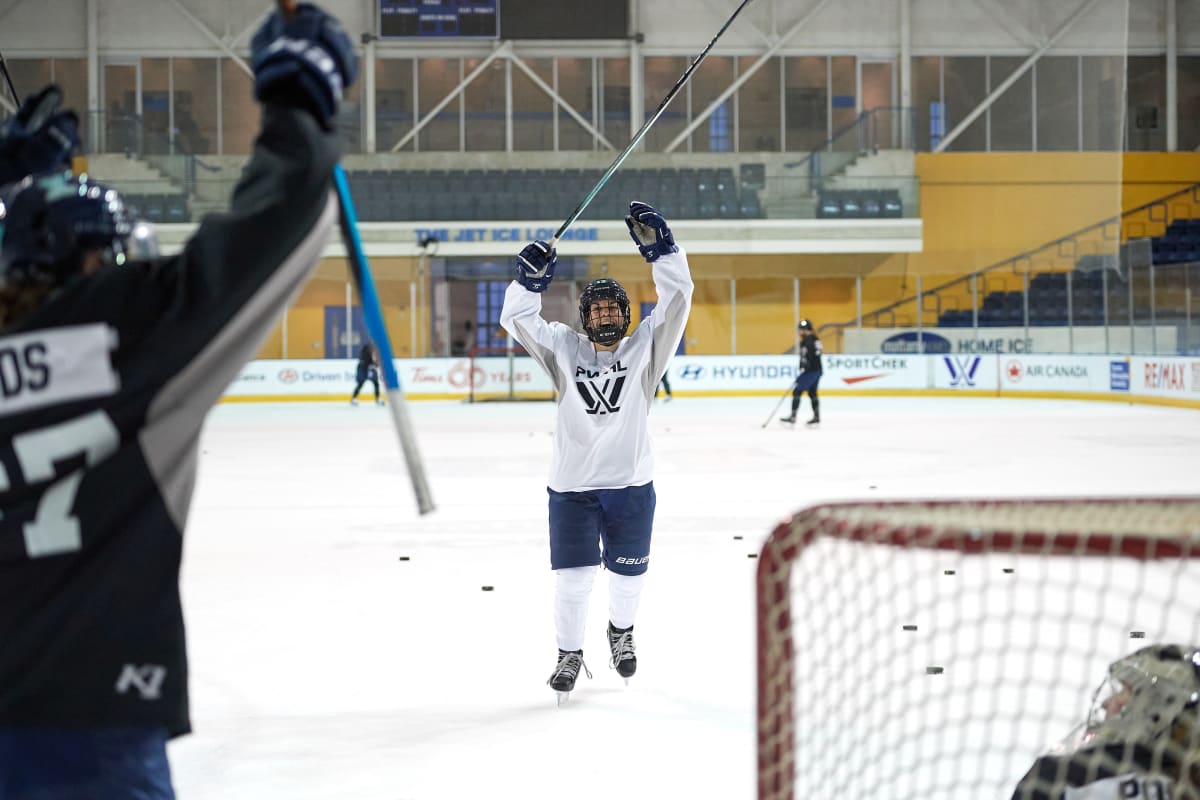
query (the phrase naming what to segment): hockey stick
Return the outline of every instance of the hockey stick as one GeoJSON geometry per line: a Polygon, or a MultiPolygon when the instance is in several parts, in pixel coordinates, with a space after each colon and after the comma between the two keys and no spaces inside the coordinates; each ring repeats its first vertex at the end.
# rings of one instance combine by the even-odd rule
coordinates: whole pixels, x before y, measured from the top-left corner
{"type": "MultiPolygon", "coordinates": [[[[372,342],[378,347],[389,404],[420,515],[427,514],[435,509],[413,428],[393,360],[393,353],[373,280],[362,245],[355,211],[345,171],[340,163],[334,166],[334,179],[339,201],[339,220],[343,241],[348,253],[351,273],[356,284],[363,307],[364,319],[372,342]]],[[[285,16],[290,16],[295,11],[295,0],[278,0],[278,7],[285,16]]]]}
{"type": "Polygon", "coordinates": [[[16,104],[16,108],[19,110],[21,103],[21,99],[18,94],[13,82],[2,53],[0,53],[0,71],[2,71],[7,84],[16,104]]]}
{"type": "Polygon", "coordinates": [[[640,128],[628,144],[607,169],[594,187],[556,231],[549,243],[551,250],[570,226],[574,223],[630,154],[640,143],[650,128],[664,112],[668,105],[707,56],[715,44],[751,0],[743,0],[737,8],[704,49],[695,59],[663,99],[655,111],[640,128]]]}
{"type": "Polygon", "coordinates": [[[794,381],[785,392],[776,405],[771,413],[764,422],[760,428],[765,429],[772,419],[777,413],[786,398],[793,393],[795,385],[794,381]]]}

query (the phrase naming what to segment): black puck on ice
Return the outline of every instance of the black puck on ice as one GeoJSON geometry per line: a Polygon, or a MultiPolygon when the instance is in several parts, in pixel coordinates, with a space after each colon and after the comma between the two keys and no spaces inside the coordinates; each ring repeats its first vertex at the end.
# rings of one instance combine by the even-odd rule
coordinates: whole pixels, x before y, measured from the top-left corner
{"type": "Polygon", "coordinates": [[[931,675],[943,674],[944,668],[940,666],[927,666],[925,670],[926,674],[931,675]]]}
{"type": "Polygon", "coordinates": [[[918,629],[916,624],[907,624],[903,626],[903,631],[915,631],[918,629]]]}
{"type": "Polygon", "coordinates": [[[947,569],[949,570],[944,570],[944,574],[950,576],[950,575],[954,575],[956,574],[955,570],[953,570],[947,569]]]}
{"type": "Polygon", "coordinates": [[[757,558],[757,553],[750,553],[746,555],[748,558],[753,559],[757,558]]]}
{"type": "Polygon", "coordinates": [[[1014,568],[1003,568],[1002,571],[1007,574],[1011,574],[1015,572],[1014,568]]]}
{"type": "Polygon", "coordinates": [[[1135,639],[1141,639],[1145,638],[1145,631],[1130,631],[1130,638],[1135,639]]]}
{"type": "Polygon", "coordinates": [[[400,556],[398,561],[408,561],[410,560],[410,556],[400,556]]]}
{"type": "Polygon", "coordinates": [[[735,540],[742,540],[744,537],[741,535],[734,535],[733,538],[735,540]]]}
{"type": "Polygon", "coordinates": [[[494,587],[491,585],[482,585],[481,590],[485,592],[490,592],[494,590],[494,587]]]}

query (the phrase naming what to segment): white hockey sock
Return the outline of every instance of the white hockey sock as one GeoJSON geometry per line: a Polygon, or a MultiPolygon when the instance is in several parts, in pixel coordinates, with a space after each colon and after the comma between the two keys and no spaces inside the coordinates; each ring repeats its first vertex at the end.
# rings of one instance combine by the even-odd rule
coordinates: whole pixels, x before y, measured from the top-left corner
{"type": "Polygon", "coordinates": [[[562,569],[556,571],[555,608],[555,620],[557,644],[560,649],[569,651],[582,649],[587,613],[588,601],[598,566],[562,569]]]}
{"type": "Polygon", "coordinates": [[[615,627],[623,629],[633,625],[640,598],[640,594],[645,581],[646,573],[635,576],[627,576],[614,573],[610,573],[609,583],[610,605],[610,620],[615,627]]]}

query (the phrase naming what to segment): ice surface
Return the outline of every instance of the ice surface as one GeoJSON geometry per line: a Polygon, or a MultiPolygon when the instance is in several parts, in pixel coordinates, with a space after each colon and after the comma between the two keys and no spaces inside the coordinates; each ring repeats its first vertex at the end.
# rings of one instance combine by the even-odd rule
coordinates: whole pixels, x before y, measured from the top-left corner
{"type": "Polygon", "coordinates": [[[820,429],[762,424],[776,398],[697,399],[680,397],[653,407],[658,503],[651,567],[637,622],[639,671],[627,687],[606,662],[607,581],[601,573],[591,603],[585,657],[595,679],[582,677],[568,704],[559,709],[546,682],[555,662],[544,489],[555,413],[550,403],[413,402],[410,407],[438,511],[418,517],[387,409],[336,404],[229,404],[214,409],[203,435],[200,471],[185,548],[183,591],[189,635],[194,733],[171,744],[173,772],[180,800],[421,800],[471,798],[751,798],[754,794],[754,559],[750,558],[774,524],[805,504],[848,498],[1197,493],[1200,416],[1193,410],[1115,404],[979,398],[824,398],[820,429]]]}

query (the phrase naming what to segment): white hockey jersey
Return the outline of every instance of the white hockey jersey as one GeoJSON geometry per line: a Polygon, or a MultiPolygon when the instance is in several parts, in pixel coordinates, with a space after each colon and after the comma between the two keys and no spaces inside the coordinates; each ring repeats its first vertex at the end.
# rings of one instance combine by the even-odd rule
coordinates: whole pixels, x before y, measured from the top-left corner
{"type": "Polygon", "coordinates": [[[546,322],[541,315],[541,295],[527,290],[515,280],[507,287],[500,323],[531,355],[549,375],[559,398],[553,456],[548,481],[549,488],[561,492],[619,488],[647,484],[653,477],[654,455],[648,427],[648,413],[653,395],[682,336],[690,312],[693,285],[685,253],[681,250],[653,261],[652,274],[659,300],[651,313],[612,351],[598,351],[586,336],[559,322],[546,322]]]}

